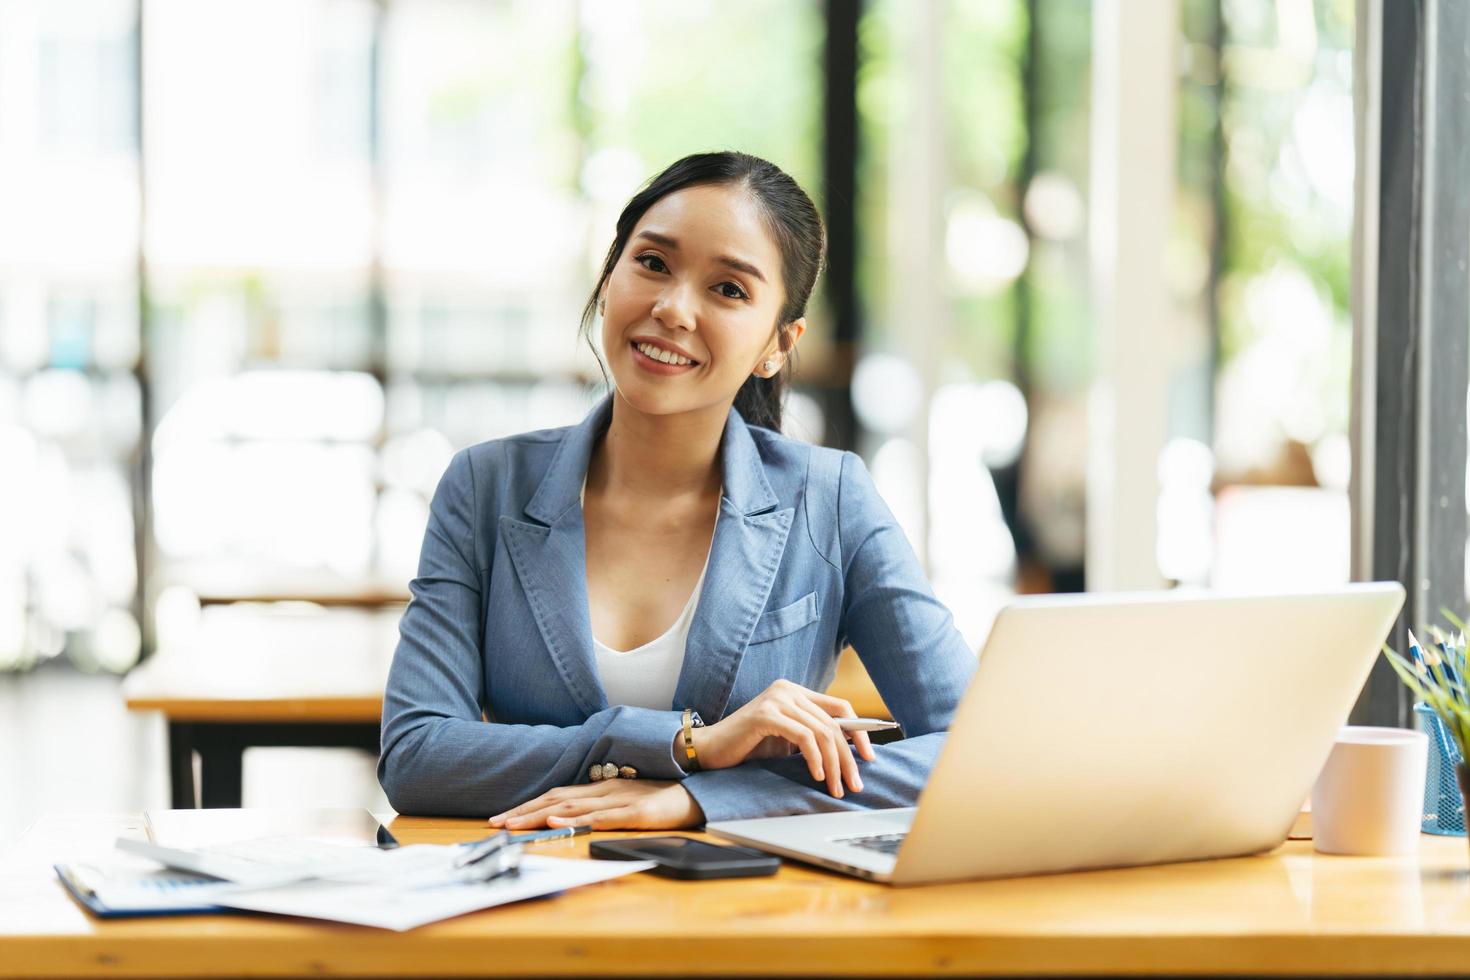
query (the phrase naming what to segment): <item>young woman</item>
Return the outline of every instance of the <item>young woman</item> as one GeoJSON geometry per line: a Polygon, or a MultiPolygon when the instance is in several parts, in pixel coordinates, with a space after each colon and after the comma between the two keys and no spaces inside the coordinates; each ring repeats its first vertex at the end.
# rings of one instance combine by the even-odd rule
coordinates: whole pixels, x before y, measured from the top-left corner
{"type": "Polygon", "coordinates": [[[683,829],[711,820],[915,803],[976,660],[927,584],[915,556],[858,457],[779,436],[781,396],[825,249],[823,224],[809,197],[778,167],[743,153],[686,156],[655,177],[625,208],[582,322],[584,337],[600,312],[603,350],[616,387],[579,425],[486,442],[456,454],[438,488],[385,696],[379,779],[400,813],[485,816],[510,829],[588,824],[597,829],[683,829]],[[853,715],[850,704],[824,694],[841,648],[854,645],[907,738],[875,748],[859,733],[850,746],[833,717],[853,715]]]}

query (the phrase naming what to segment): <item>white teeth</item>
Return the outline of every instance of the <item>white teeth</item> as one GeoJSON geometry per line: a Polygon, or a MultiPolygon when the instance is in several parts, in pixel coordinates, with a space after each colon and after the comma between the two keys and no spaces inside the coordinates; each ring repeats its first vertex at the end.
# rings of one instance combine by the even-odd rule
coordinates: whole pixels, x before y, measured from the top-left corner
{"type": "Polygon", "coordinates": [[[686,365],[694,363],[689,359],[646,343],[637,343],[636,348],[647,356],[665,363],[679,365],[686,365]]]}

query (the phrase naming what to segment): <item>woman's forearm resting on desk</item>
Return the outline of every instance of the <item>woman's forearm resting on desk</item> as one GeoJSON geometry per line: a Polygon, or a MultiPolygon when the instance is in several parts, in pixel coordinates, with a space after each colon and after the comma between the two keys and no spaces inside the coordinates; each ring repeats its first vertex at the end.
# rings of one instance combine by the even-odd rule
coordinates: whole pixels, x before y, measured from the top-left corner
{"type": "Polygon", "coordinates": [[[808,813],[844,809],[901,807],[914,805],[943,741],[943,732],[881,745],[871,761],[863,761],[864,790],[837,798],[809,773],[808,764],[800,756],[747,761],[735,767],[691,773],[681,782],[612,780],[597,784],[559,787],[491,818],[492,825],[518,831],[543,826],[589,825],[594,829],[677,829],[697,826],[708,821],[808,813]]]}
{"type": "Polygon", "coordinates": [[[695,827],[709,821],[808,813],[845,809],[901,807],[914,805],[943,741],[943,732],[881,745],[871,761],[863,761],[864,790],[840,798],[832,796],[821,783],[812,779],[807,763],[799,756],[747,761],[735,767],[691,773],[680,782],[611,780],[596,784],[559,787],[491,818],[492,825],[518,831],[539,827],[588,825],[595,829],[675,829],[695,827]]]}
{"type": "Polygon", "coordinates": [[[396,705],[392,684],[385,702],[383,747],[379,765],[380,781],[391,805],[399,812],[427,815],[484,817],[505,810],[559,786],[583,782],[591,763],[610,759],[636,768],[642,778],[675,780],[685,774],[672,752],[672,735],[681,728],[680,713],[617,705],[592,715],[583,725],[568,727],[487,723],[476,719],[435,716],[408,704],[396,705]]]}
{"type": "MultiPolygon", "coordinates": [[[[706,770],[727,770],[755,760],[786,756],[799,749],[808,776],[836,798],[844,796],[844,783],[855,793],[864,789],[852,748],[866,761],[874,761],[874,750],[865,732],[854,732],[854,746],[849,747],[834,717],[857,717],[849,702],[780,679],[715,725],[690,730],[696,750],[693,765],[706,770]]],[[[623,780],[602,780],[595,784],[560,786],[490,818],[490,824],[516,830],[542,826],[588,825],[596,829],[672,829],[697,826],[706,818],[694,795],[674,782],[639,781],[636,787],[623,780]]],[[[684,732],[675,735],[673,752],[680,754],[684,732]]]]}
{"type": "MultiPolygon", "coordinates": [[[[380,771],[389,800],[399,811],[480,815],[485,804],[497,815],[540,813],[546,803],[587,795],[616,807],[622,801],[606,798],[615,790],[632,793],[627,787],[583,784],[589,761],[615,756],[647,779],[684,777],[681,723],[678,714],[625,706],[606,709],[577,727],[506,725],[451,718],[389,703],[380,771]],[[658,738],[672,723],[676,728],[661,753],[658,738]]],[[[835,797],[864,790],[855,755],[871,762],[876,756],[866,733],[856,732],[850,747],[833,717],[856,717],[849,702],[780,679],[715,725],[693,729],[697,763],[704,770],[732,769],[750,761],[786,756],[797,748],[806,777],[835,797]]],[[[691,803],[684,813],[661,807],[662,818],[679,820],[678,827],[698,823],[698,807],[691,803]]]]}
{"type": "MultiPolygon", "coordinates": [[[[493,724],[442,718],[407,732],[382,759],[383,784],[392,805],[401,812],[429,815],[499,816],[514,829],[587,823],[599,829],[671,829],[697,826],[706,821],[850,809],[914,805],[942,744],[943,732],[919,736],[868,749],[861,765],[861,789],[836,798],[802,755],[749,759],[735,766],[686,773],[674,763],[672,773],[648,764],[654,778],[587,783],[578,779],[585,758],[594,757],[615,739],[620,728],[635,729],[643,715],[665,715],[643,709],[615,708],[589,719],[587,725],[571,729],[493,724]]],[[[669,763],[670,742],[645,743],[649,763],[669,763]]],[[[620,751],[625,759],[636,741],[619,739],[620,751]]]]}

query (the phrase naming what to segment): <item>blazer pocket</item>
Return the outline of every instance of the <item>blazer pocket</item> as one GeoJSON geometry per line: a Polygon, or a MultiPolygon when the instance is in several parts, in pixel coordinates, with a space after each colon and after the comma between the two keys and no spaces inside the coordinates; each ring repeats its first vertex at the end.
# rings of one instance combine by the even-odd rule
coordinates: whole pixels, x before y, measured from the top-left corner
{"type": "Polygon", "coordinates": [[[749,643],[753,644],[778,638],[794,632],[808,625],[818,618],[817,594],[814,590],[791,604],[764,613],[754,627],[749,643]]]}

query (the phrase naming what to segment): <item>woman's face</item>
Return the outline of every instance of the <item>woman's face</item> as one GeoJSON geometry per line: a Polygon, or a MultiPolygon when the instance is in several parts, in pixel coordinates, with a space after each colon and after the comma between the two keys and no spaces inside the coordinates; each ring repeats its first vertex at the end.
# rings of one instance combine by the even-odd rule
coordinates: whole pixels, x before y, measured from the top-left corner
{"type": "MultiPolygon", "coordinates": [[[[642,412],[669,415],[718,405],[727,410],[738,389],[752,374],[773,375],[783,362],[774,328],[784,297],[780,252],[765,227],[756,203],[740,190],[725,186],[694,186],[669,194],[650,207],[636,226],[603,288],[603,349],[620,394],[642,412]],[[769,372],[761,363],[768,359],[776,362],[769,372]]],[[[805,327],[797,320],[788,331],[793,344],[805,327]]]]}

